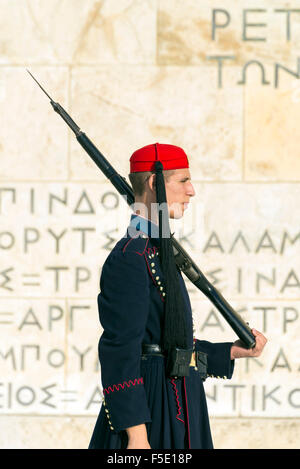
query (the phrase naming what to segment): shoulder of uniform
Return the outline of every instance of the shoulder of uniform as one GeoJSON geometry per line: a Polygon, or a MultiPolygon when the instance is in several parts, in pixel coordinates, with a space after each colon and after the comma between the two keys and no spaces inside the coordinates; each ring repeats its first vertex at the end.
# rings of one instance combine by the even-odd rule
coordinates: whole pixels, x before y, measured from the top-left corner
{"type": "Polygon", "coordinates": [[[139,235],[132,237],[126,237],[120,245],[119,248],[123,254],[128,253],[130,252],[135,253],[142,255],[144,254],[149,244],[150,240],[148,236],[142,233],[139,233],[139,235]]]}

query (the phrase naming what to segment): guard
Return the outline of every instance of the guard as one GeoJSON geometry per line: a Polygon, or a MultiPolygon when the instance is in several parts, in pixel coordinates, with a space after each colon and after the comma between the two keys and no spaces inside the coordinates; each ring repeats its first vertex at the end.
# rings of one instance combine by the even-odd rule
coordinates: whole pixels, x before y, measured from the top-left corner
{"type": "MultiPolygon", "coordinates": [[[[130,159],[130,177],[139,211],[133,214],[124,237],[118,241],[103,265],[98,298],[99,318],[104,331],[99,341],[99,355],[103,393],[103,402],[88,449],[209,449],[213,447],[203,383],[207,377],[231,379],[234,368],[234,359],[254,353],[243,348],[240,344],[231,342],[213,343],[194,337],[193,321],[190,301],[184,281],[174,259],[168,218],[181,218],[191,197],[195,194],[190,178],[188,158],[182,148],[172,145],[155,143],[144,147],[134,152],[130,159]]],[[[255,331],[257,342],[255,356],[259,355],[264,345],[264,336],[255,331]]]]}

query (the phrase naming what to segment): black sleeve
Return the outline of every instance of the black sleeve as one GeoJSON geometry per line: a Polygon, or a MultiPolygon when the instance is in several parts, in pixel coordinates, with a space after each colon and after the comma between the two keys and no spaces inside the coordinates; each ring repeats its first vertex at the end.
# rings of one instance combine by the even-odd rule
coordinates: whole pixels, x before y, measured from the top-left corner
{"type": "Polygon", "coordinates": [[[231,350],[232,342],[215,343],[197,339],[195,345],[195,349],[207,354],[208,367],[207,372],[210,377],[222,378],[226,378],[230,379],[232,377],[234,369],[234,360],[231,360],[230,355],[231,350]]]}
{"type": "Polygon", "coordinates": [[[102,272],[100,286],[101,291],[98,297],[98,304],[100,321],[104,331],[99,342],[99,356],[101,367],[101,376],[106,409],[111,430],[117,431],[146,422],[151,422],[150,412],[148,406],[143,381],[140,372],[141,346],[144,335],[149,309],[149,289],[148,274],[143,256],[131,251],[126,252],[118,251],[111,254],[104,265],[102,272]]]}

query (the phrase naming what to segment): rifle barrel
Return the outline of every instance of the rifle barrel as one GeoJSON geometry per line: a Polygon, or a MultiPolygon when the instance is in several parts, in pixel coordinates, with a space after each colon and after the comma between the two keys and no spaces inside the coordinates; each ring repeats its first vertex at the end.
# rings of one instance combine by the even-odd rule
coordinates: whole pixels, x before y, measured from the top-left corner
{"type": "MultiPolygon", "coordinates": [[[[207,279],[188,254],[176,239],[172,237],[173,250],[176,263],[179,268],[199,290],[201,290],[204,294],[215,306],[238,336],[244,343],[247,348],[254,348],[256,341],[248,324],[243,319],[229,304],[221,294],[207,279]]],[[[28,70],[27,70],[38,85],[48,97],[54,110],[59,114],[75,134],[79,143],[89,155],[98,167],[111,182],[117,190],[126,200],[129,205],[134,204],[134,195],[131,187],[124,177],[120,176],[104,156],[87,136],[80,129],[70,116],[60,104],[54,102],[44,89],[28,70]]]]}

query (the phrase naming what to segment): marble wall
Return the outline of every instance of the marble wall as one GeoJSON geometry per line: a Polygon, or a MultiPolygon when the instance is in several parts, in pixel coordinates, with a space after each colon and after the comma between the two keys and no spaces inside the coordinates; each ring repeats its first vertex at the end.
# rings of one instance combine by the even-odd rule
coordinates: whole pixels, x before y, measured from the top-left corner
{"type": "MultiPolygon", "coordinates": [[[[232,381],[209,379],[205,384],[214,440],[216,448],[299,448],[300,434],[299,328],[300,296],[299,234],[300,162],[299,148],[300,92],[300,10],[296,1],[268,0],[228,0],[222,3],[205,0],[50,0],[0,0],[0,327],[1,335],[0,448],[86,448],[101,404],[101,388],[97,346],[101,332],[96,301],[102,264],[116,241],[124,232],[131,211],[83,149],[25,69],[30,70],[52,98],[63,106],[122,176],[128,176],[130,155],[137,148],[155,141],[183,146],[189,156],[196,196],[184,219],[174,224],[176,235],[207,277],[242,316],[269,338],[265,353],[259,359],[238,360],[232,381]]],[[[187,280],[198,338],[215,341],[235,340],[235,334],[206,297],[187,280]]]]}

